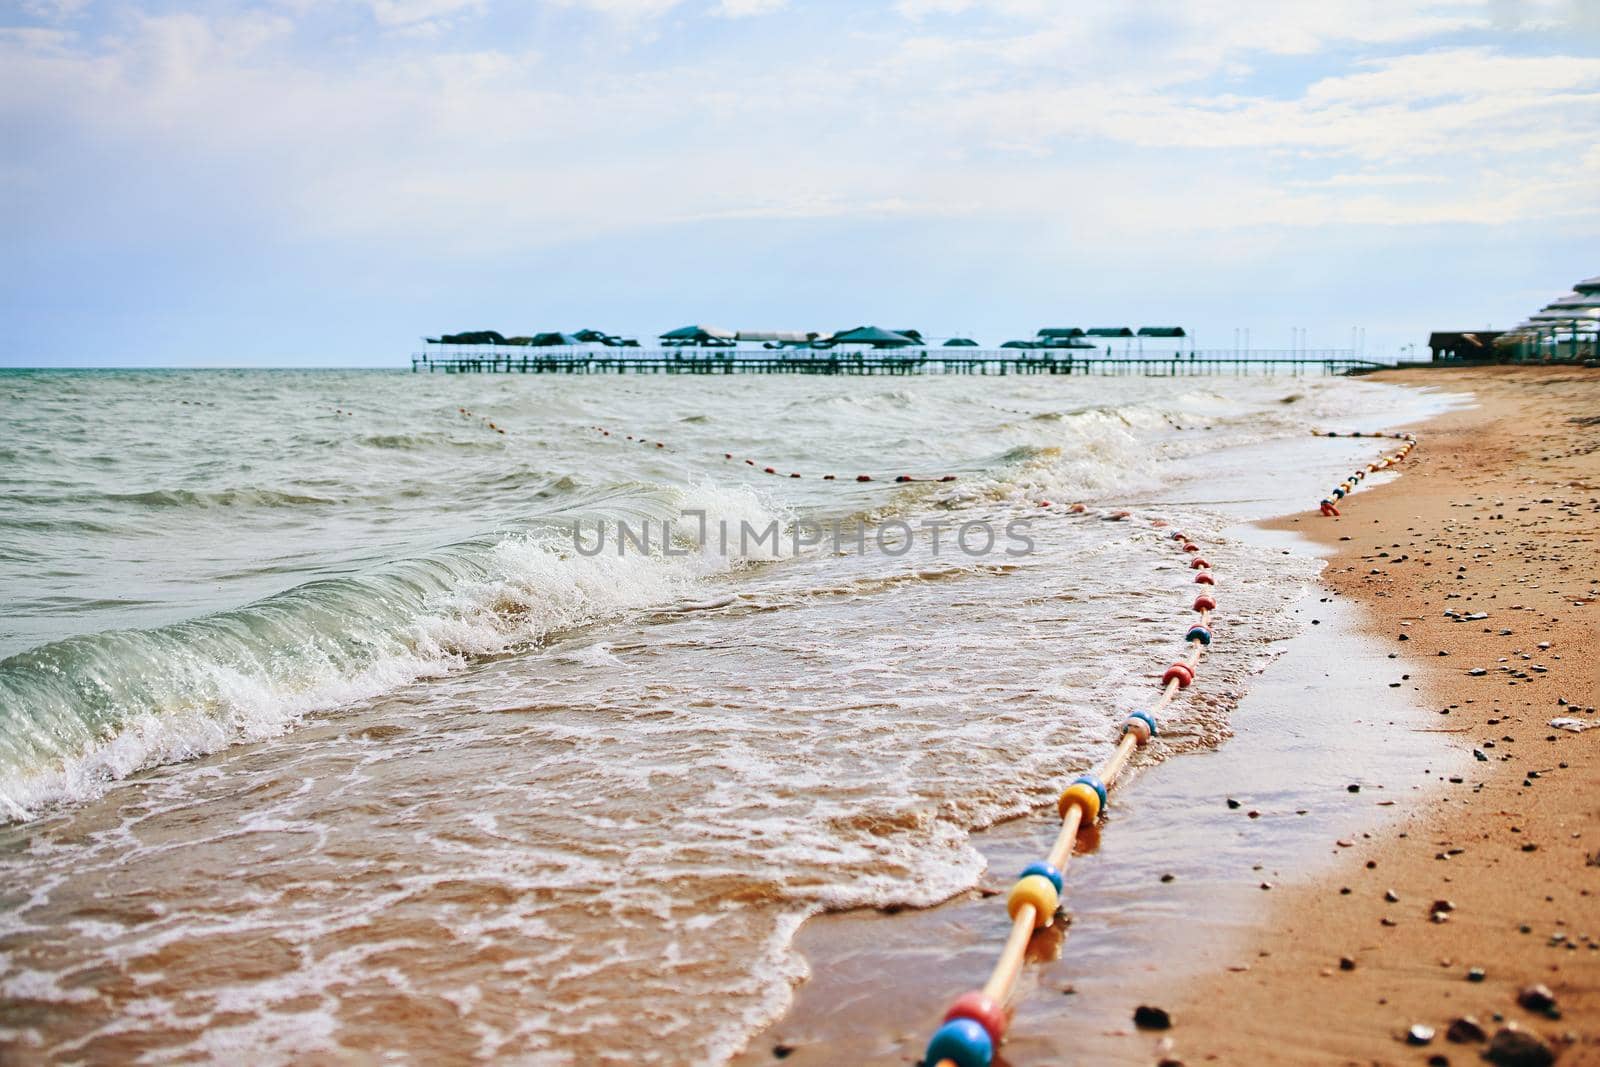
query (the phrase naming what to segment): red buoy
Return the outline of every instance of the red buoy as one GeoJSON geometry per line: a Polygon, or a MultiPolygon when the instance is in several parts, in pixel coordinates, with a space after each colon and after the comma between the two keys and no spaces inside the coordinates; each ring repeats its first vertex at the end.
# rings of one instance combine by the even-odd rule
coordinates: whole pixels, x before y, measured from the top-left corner
{"type": "Polygon", "coordinates": [[[1187,664],[1175,663],[1166,670],[1162,677],[1163,685],[1170,684],[1173,680],[1177,681],[1180,689],[1188,687],[1194,681],[1194,672],[1187,664]]]}
{"type": "Polygon", "coordinates": [[[1196,597],[1193,606],[1193,610],[1197,612],[1214,611],[1216,608],[1216,603],[1212,597],[1206,594],[1202,594],[1196,597]]]}
{"type": "Polygon", "coordinates": [[[1209,563],[1201,557],[1196,556],[1191,561],[1191,569],[1209,569],[1209,563]]]}
{"type": "Polygon", "coordinates": [[[981,992],[975,991],[963,995],[952,1004],[942,1021],[948,1022],[954,1019],[969,1019],[983,1028],[997,1049],[1001,1043],[1007,1026],[1007,1018],[1001,1005],[981,992]]]}
{"type": "Polygon", "coordinates": [[[1201,571],[1194,578],[1195,583],[1215,586],[1215,580],[1209,571],[1201,571]]]}

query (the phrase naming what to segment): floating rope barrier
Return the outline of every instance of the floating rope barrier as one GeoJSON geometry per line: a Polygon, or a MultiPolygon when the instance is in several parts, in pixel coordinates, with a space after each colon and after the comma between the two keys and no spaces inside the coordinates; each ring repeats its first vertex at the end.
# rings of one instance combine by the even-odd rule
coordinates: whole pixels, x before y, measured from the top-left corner
{"type": "MultiPolygon", "coordinates": [[[[810,475],[790,471],[786,474],[777,467],[761,463],[754,459],[742,458],[744,464],[764,474],[793,479],[809,478],[824,481],[850,480],[863,483],[881,481],[900,483],[939,482],[953,482],[958,480],[956,475],[931,476],[923,477],[905,474],[890,477],[859,474],[841,479],[836,474],[810,475]]],[[[671,452],[679,451],[661,441],[631,434],[614,432],[602,426],[590,426],[592,430],[606,437],[612,437],[631,442],[635,441],[671,452]]],[[[738,462],[741,458],[730,452],[723,452],[724,461],[738,462]]]]}
{"type": "MultiPolygon", "coordinates": [[[[1108,805],[1109,794],[1136,749],[1144,747],[1158,732],[1158,715],[1179,691],[1194,683],[1200,658],[1211,643],[1216,600],[1209,590],[1195,597],[1193,608],[1200,618],[1185,634],[1186,653],[1163,672],[1161,693],[1148,708],[1131,711],[1120,726],[1120,738],[1112,753],[1096,772],[1079,775],[1062,791],[1056,806],[1062,825],[1047,857],[1024,867],[1006,899],[1012,929],[987,982],[981,989],[964,994],[951,1005],[928,1045],[923,1062],[930,1067],[989,1067],[1009,1025],[1004,1006],[1014,989],[1034,930],[1053,924],[1064,888],[1065,874],[1080,828],[1097,822],[1108,805]]],[[[1177,530],[1168,536],[1188,556],[1195,583],[1215,589],[1211,566],[1200,554],[1200,546],[1177,530]]],[[[1129,512],[1106,512],[1103,518],[1127,518],[1129,512]]],[[[1090,510],[1077,503],[1066,510],[1080,514],[1090,510]]]]}
{"type": "MultiPolygon", "coordinates": [[[[1191,605],[1199,620],[1186,630],[1184,655],[1162,672],[1160,696],[1146,709],[1132,710],[1121,724],[1119,742],[1098,771],[1077,776],[1056,801],[1061,830],[1045,859],[1024,866],[1006,899],[1012,927],[985,986],[956,998],[930,1040],[923,1059],[924,1067],[990,1067],[1010,1022],[1005,1007],[1015,988],[1034,931],[1054,923],[1064,890],[1065,874],[1080,828],[1097,822],[1108,805],[1109,795],[1136,749],[1145,747],[1158,731],[1158,716],[1180,691],[1194,684],[1200,659],[1213,641],[1212,619],[1217,609],[1215,577],[1198,544],[1177,530],[1169,536],[1188,555],[1194,583],[1203,587],[1191,605]]],[[[1322,515],[1339,515],[1331,500],[1347,496],[1367,474],[1399,464],[1415,447],[1416,436],[1408,433],[1349,433],[1313,431],[1317,436],[1396,439],[1406,442],[1400,449],[1373,462],[1338,487],[1321,505],[1322,515]]],[[[1102,519],[1126,519],[1128,511],[1102,512],[1102,519]]],[[[1087,506],[1075,503],[1064,510],[1074,513],[1087,513],[1087,506]]],[[[1166,526],[1162,520],[1152,520],[1151,526],[1166,526]]]]}
{"type": "Polygon", "coordinates": [[[1364,479],[1366,475],[1395,465],[1404,460],[1416,444],[1416,436],[1410,433],[1396,433],[1354,432],[1343,434],[1337,432],[1312,430],[1313,436],[1333,438],[1340,437],[1394,439],[1406,442],[1400,449],[1368,464],[1364,470],[1358,470],[1337,486],[1329,495],[1320,501],[1320,513],[1325,517],[1336,517],[1341,514],[1335,503],[1350,494],[1364,479]]]}
{"type": "Polygon", "coordinates": [[[464,418],[474,419],[491,430],[501,435],[505,435],[507,431],[486,417],[478,415],[465,407],[458,407],[458,413],[464,418]]]}

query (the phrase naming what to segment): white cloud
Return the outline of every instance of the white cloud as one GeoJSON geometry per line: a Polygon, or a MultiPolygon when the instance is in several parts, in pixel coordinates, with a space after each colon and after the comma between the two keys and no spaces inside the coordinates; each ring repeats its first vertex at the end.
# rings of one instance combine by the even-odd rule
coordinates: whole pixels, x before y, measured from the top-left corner
{"type": "Polygon", "coordinates": [[[370,7],[377,22],[385,27],[399,27],[412,26],[423,23],[438,25],[441,21],[464,13],[479,12],[483,9],[485,0],[370,0],[370,7]]]}
{"type": "Polygon", "coordinates": [[[788,0],[720,0],[711,11],[713,15],[726,18],[741,18],[765,15],[777,12],[788,6],[788,0]]]}
{"type": "Polygon", "coordinates": [[[53,22],[64,22],[76,17],[88,6],[89,0],[23,0],[20,6],[23,12],[33,17],[53,22]]]}
{"type": "Polygon", "coordinates": [[[639,22],[665,14],[680,5],[684,0],[553,0],[557,5],[586,9],[622,22],[639,22]]]}
{"type": "MultiPolygon", "coordinates": [[[[0,35],[0,120],[43,132],[14,152],[1,179],[21,214],[56,232],[117,231],[229,217],[296,241],[405,242],[442,250],[527,246],[717,219],[1024,217],[1082,238],[1245,227],[1600,219],[1600,196],[1573,163],[1600,142],[1600,58],[1508,54],[1490,46],[1428,50],[1411,39],[1473,20],[1474,5],[1418,3],[1353,30],[1298,6],[1263,25],[1243,25],[1219,2],[1191,7],[1134,63],[1117,36],[1128,31],[1120,5],[1085,2],[1081,19],[1051,21],[1020,1],[983,34],[839,41],[876,61],[779,45],[721,58],[714,76],[688,59],[679,67],[595,64],[570,42],[540,42],[544,51],[429,48],[316,62],[293,51],[294,22],[260,15],[226,19],[181,15],[134,19],[117,35],[89,41],[54,29],[0,35]],[[1225,65],[1298,50],[1351,32],[1393,54],[1330,64],[1336,74],[1263,88],[1224,79],[1225,65]],[[90,190],[87,176],[115,161],[116,180],[90,190]],[[1046,19],[1035,32],[1017,33],[1013,19],[1046,19]]],[[[475,12],[473,0],[370,0],[375,17],[391,33],[475,12]]],[[[668,13],[680,0],[566,0],[609,17],[593,28],[601,52],[622,34],[606,27],[668,13]]],[[[771,0],[721,0],[748,15],[771,0]]]]}

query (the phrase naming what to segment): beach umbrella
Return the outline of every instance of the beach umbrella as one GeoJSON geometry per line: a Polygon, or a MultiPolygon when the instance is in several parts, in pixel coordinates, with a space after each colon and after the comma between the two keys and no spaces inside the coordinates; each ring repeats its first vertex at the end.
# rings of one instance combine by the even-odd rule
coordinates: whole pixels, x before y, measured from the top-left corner
{"type": "Polygon", "coordinates": [[[1024,340],[1010,340],[1001,344],[999,348],[1008,349],[1032,349],[1036,347],[1035,342],[1024,340]]]}
{"type": "Polygon", "coordinates": [[[701,325],[689,325],[659,335],[659,339],[666,342],[675,342],[681,344],[705,344],[713,342],[724,342],[731,345],[737,340],[735,332],[717,327],[701,325]]]}
{"type": "Polygon", "coordinates": [[[1085,336],[1085,331],[1081,328],[1042,328],[1038,330],[1036,336],[1042,339],[1073,339],[1085,336]]]}
{"type": "Polygon", "coordinates": [[[437,340],[429,342],[454,345],[502,345],[508,343],[506,338],[497,331],[491,330],[471,331],[453,334],[443,334],[437,340]]]}
{"type": "Polygon", "coordinates": [[[944,344],[944,347],[980,347],[977,341],[968,338],[960,337],[949,338],[944,344]]]}
{"type": "Polygon", "coordinates": [[[1600,308],[1600,291],[1589,293],[1574,292],[1567,294],[1546,306],[1545,311],[1560,311],[1565,310],[1576,311],[1600,308]]]}
{"type": "Polygon", "coordinates": [[[1121,327],[1119,328],[1091,328],[1086,331],[1086,335],[1091,337],[1112,338],[1131,338],[1136,335],[1131,328],[1121,327]]]}
{"type": "Polygon", "coordinates": [[[878,348],[894,348],[914,345],[920,342],[902,334],[886,330],[873,326],[863,326],[835,334],[828,340],[841,344],[866,344],[878,348]]]}

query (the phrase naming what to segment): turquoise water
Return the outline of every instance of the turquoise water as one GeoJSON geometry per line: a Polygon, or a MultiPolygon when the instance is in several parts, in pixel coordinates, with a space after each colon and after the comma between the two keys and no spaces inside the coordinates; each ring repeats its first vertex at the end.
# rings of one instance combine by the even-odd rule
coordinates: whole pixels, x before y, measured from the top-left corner
{"type": "Polygon", "coordinates": [[[0,373],[0,818],[0,995],[0,1047],[257,1057],[412,1049],[559,1062],[723,1060],[783,1005],[796,966],[788,938],[818,908],[935,901],[973,883],[981,869],[966,833],[1047,798],[1068,768],[1086,765],[1180,639],[1192,586],[1147,526],[1062,513],[1069,501],[1121,506],[1213,536],[1229,643],[1208,676],[1216,688],[1177,711],[1159,754],[1208,745],[1225,732],[1229,703],[1291,626],[1284,609],[1317,564],[1214,537],[1235,518],[1308,506],[1379,443],[1310,439],[1309,427],[1380,429],[1436,407],[1431,398],[1349,379],[453,377],[374,372],[205,371],[0,373]],[[673,522],[670,550],[580,553],[572,527],[673,522]],[[700,534],[777,523],[780,538],[751,545],[700,534]],[[991,552],[953,549],[952,530],[1001,531],[991,552]],[[821,522],[862,533],[839,543],[798,536],[821,522]],[[625,997],[651,1018],[649,1041],[614,1008],[625,997]],[[1032,551],[1008,556],[1005,530],[1020,522],[1032,551]]]}

